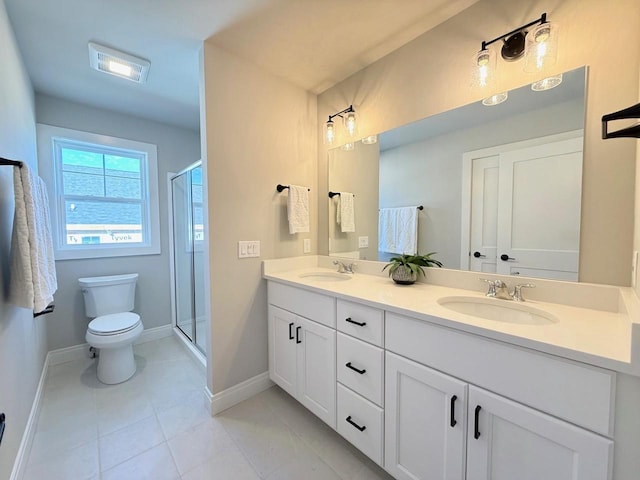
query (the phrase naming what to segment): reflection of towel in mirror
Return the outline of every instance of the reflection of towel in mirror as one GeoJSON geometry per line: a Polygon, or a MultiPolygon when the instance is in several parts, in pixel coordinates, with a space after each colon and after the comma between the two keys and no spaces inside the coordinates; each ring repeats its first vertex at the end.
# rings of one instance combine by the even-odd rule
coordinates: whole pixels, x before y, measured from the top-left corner
{"type": "Polygon", "coordinates": [[[379,239],[378,250],[382,252],[401,254],[417,254],[418,212],[417,205],[408,207],[390,208],[382,208],[379,212],[379,239]]]}
{"type": "Polygon", "coordinates": [[[57,284],[47,192],[44,182],[24,163],[21,168],[14,167],[14,186],[15,208],[11,252],[11,269],[10,302],[20,307],[31,309],[36,313],[43,311],[53,300],[53,295],[57,288],[57,284]]]}
{"type": "Polygon", "coordinates": [[[341,232],[346,233],[355,232],[355,223],[354,200],[354,194],[347,192],[340,192],[338,199],[336,217],[336,221],[341,227],[341,232]]]}
{"type": "Polygon", "coordinates": [[[289,233],[293,234],[301,232],[309,232],[309,200],[308,187],[294,185],[290,185],[287,200],[287,208],[289,227],[289,233]]]}

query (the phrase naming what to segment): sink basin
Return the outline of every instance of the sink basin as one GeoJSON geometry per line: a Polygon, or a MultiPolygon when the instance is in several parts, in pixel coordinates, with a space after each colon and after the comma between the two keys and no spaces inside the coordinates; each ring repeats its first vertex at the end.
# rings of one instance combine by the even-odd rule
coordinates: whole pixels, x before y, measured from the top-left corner
{"type": "Polygon", "coordinates": [[[300,278],[304,278],[309,280],[329,282],[332,281],[344,281],[349,280],[353,277],[351,275],[333,272],[318,271],[320,272],[311,272],[303,273],[299,275],[300,278]]]}
{"type": "Polygon", "coordinates": [[[460,313],[494,321],[514,324],[529,325],[549,325],[557,322],[558,320],[555,316],[534,307],[524,304],[511,301],[484,297],[474,297],[453,296],[440,298],[437,302],[445,308],[460,313]]]}

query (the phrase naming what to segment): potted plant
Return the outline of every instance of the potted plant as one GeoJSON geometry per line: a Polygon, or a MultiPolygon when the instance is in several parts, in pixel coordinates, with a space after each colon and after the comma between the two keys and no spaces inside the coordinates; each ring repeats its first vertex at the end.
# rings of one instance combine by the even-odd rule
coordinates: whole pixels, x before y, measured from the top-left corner
{"type": "Polygon", "coordinates": [[[437,252],[431,252],[422,256],[418,254],[414,255],[403,254],[400,256],[390,258],[389,262],[383,269],[383,271],[388,268],[389,275],[395,283],[406,285],[415,283],[419,275],[425,275],[423,267],[430,267],[434,266],[441,267],[444,265],[439,261],[431,257],[437,252]]]}

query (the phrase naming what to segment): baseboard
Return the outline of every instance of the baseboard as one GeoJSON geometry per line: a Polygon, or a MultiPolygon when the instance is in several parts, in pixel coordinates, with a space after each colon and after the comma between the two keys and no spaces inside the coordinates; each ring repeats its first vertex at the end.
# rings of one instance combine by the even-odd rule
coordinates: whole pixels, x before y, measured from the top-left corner
{"type": "MultiPolygon", "coordinates": [[[[51,366],[60,364],[81,359],[88,357],[89,344],[82,344],[50,351],[47,356],[48,359],[51,366]]],[[[158,327],[145,329],[135,343],[135,344],[139,344],[148,342],[171,336],[173,333],[172,325],[168,324],[158,327]]]]}
{"type": "Polygon", "coordinates": [[[50,354],[48,353],[45,359],[33,402],[21,441],[16,457],[11,475],[9,480],[20,480],[23,478],[36,429],[41,407],[47,373],[50,365],[50,354]]]}
{"type": "Polygon", "coordinates": [[[205,389],[205,401],[209,401],[212,417],[223,411],[243,401],[252,397],[274,385],[274,384],[269,378],[269,372],[265,372],[247,380],[216,394],[212,394],[206,386],[205,389]]]}

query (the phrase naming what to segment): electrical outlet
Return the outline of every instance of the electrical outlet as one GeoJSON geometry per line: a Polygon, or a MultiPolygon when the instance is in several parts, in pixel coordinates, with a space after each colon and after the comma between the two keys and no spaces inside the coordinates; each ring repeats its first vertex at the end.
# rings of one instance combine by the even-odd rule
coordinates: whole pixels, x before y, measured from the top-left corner
{"type": "Polygon", "coordinates": [[[368,240],[368,236],[362,236],[358,237],[358,247],[361,248],[368,248],[369,243],[368,240]]]}
{"type": "Polygon", "coordinates": [[[307,238],[303,240],[303,253],[310,253],[311,249],[311,240],[307,238]]]}
{"type": "Polygon", "coordinates": [[[260,240],[256,241],[238,241],[238,258],[243,258],[260,257],[260,240]]]}

